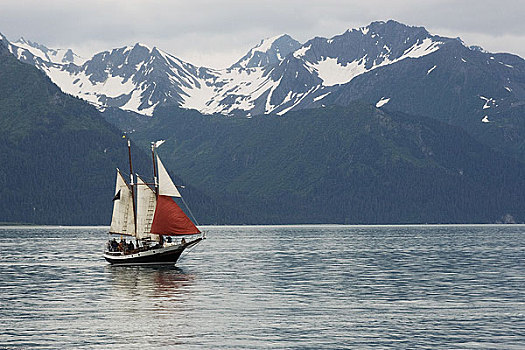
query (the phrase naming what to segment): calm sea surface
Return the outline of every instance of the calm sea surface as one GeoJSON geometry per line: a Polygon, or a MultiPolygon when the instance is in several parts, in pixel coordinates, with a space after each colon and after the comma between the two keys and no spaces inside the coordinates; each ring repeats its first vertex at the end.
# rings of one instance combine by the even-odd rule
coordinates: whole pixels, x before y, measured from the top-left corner
{"type": "Polygon", "coordinates": [[[0,348],[149,349],[343,349],[400,349],[421,348],[444,349],[525,349],[525,226],[400,226],[382,227],[360,226],[258,226],[238,227],[206,227],[208,239],[179,261],[176,267],[112,267],[102,259],[107,228],[19,227],[0,227],[0,348]]]}

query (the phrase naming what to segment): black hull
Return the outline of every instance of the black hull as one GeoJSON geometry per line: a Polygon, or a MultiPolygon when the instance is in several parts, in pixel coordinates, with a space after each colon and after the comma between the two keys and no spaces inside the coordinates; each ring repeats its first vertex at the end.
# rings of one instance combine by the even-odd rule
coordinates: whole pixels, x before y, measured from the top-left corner
{"type": "Polygon", "coordinates": [[[167,264],[174,265],[177,261],[185,249],[196,244],[202,240],[202,237],[178,247],[172,249],[168,248],[152,249],[148,251],[125,255],[117,255],[103,254],[106,261],[113,265],[163,265],[167,264]]]}

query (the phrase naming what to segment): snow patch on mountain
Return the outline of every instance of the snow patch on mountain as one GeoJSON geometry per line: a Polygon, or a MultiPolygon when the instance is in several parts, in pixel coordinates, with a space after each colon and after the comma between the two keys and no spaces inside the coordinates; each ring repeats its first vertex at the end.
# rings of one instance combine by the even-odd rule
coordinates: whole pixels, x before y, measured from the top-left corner
{"type": "Polygon", "coordinates": [[[131,80],[124,77],[109,75],[105,81],[92,83],[84,71],[74,75],[67,71],[54,67],[47,68],[47,69],[47,74],[56,85],[60,86],[63,91],[69,94],[81,97],[93,103],[98,103],[98,99],[97,96],[102,95],[113,98],[123,95],[127,95],[138,87],[131,80]]]}
{"type": "Polygon", "coordinates": [[[311,45],[307,45],[309,46],[304,46],[300,48],[293,53],[293,56],[298,59],[303,58],[301,57],[305,56],[306,52],[311,49],[311,45]]]}
{"type": "Polygon", "coordinates": [[[390,98],[382,97],[376,104],[376,108],[379,108],[383,106],[389,102],[390,100],[390,98]]]}
{"type": "Polygon", "coordinates": [[[314,98],[313,101],[315,102],[321,100],[330,94],[332,92],[329,92],[325,93],[314,98]]]}
{"type": "Polygon", "coordinates": [[[198,80],[199,84],[189,87],[183,87],[183,100],[180,106],[187,109],[194,109],[199,111],[203,111],[207,109],[209,103],[216,94],[214,86],[206,82],[206,80],[198,80]]]}
{"type": "Polygon", "coordinates": [[[345,65],[338,63],[338,58],[330,58],[328,57],[323,60],[315,64],[311,64],[311,67],[316,71],[318,75],[323,81],[323,86],[332,86],[346,83],[352,80],[353,78],[366,72],[365,63],[364,59],[357,61],[350,62],[345,65]]]}
{"type": "Polygon", "coordinates": [[[444,42],[438,41],[433,41],[432,38],[426,38],[421,42],[419,42],[408,49],[404,52],[402,56],[397,61],[407,58],[419,58],[425,56],[434,52],[438,50],[440,46],[444,42]]]}
{"type": "Polygon", "coordinates": [[[138,89],[134,89],[131,95],[126,103],[120,107],[121,109],[135,112],[140,111],[141,114],[148,116],[152,116],[155,108],[159,102],[153,103],[148,99],[148,103],[149,107],[143,107],[143,94],[145,90],[145,86],[143,85],[138,89]]]}
{"type": "Polygon", "coordinates": [[[479,96],[480,98],[481,99],[485,101],[485,103],[482,109],[487,109],[493,107],[497,107],[496,100],[492,98],[488,98],[483,96],[479,96]]]}
{"type": "Polygon", "coordinates": [[[283,115],[298,105],[308,96],[312,93],[316,91],[319,87],[318,86],[310,89],[306,92],[304,93],[300,93],[296,94],[295,99],[295,100],[291,106],[287,107],[276,113],[278,115],[283,115]]]}

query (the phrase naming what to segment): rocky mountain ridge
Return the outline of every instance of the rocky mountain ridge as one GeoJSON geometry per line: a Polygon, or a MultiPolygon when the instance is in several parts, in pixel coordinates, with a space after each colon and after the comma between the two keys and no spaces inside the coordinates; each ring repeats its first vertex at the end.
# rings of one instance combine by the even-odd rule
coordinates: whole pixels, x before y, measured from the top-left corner
{"type": "MultiPolygon", "coordinates": [[[[34,53],[41,46],[28,41],[10,43],[10,50],[21,60],[33,64],[46,73],[63,91],[86,100],[100,108],[115,107],[149,116],[161,105],[173,105],[188,109],[195,109],[205,114],[241,115],[246,116],[274,113],[281,115],[289,111],[317,107],[334,103],[343,105],[354,100],[363,100],[378,106],[393,105],[396,98],[395,79],[413,80],[407,87],[417,94],[414,86],[424,80],[434,85],[432,78],[440,73],[452,69],[453,60],[479,65],[479,56],[493,65],[488,69],[494,76],[490,85],[496,84],[510,96],[519,93],[521,100],[525,86],[522,79],[525,71],[525,63],[517,56],[505,54],[494,55],[475,48],[468,47],[458,39],[448,38],[432,35],[422,27],[412,27],[393,21],[372,23],[365,27],[350,30],[330,38],[315,37],[302,45],[286,34],[262,41],[231,67],[220,70],[195,66],[157,48],[138,44],[99,53],[84,62],[71,53],[62,55],[62,60],[34,53]],[[388,77],[389,81],[370,83],[360,86],[357,81],[377,81],[381,77],[388,77]],[[392,71],[397,71],[399,66],[407,67],[401,76],[392,76],[392,71]],[[508,72],[517,69],[520,79],[510,79],[508,72]],[[383,91],[381,96],[370,91],[383,91]]],[[[501,105],[495,96],[490,94],[481,86],[471,93],[481,107],[501,105]]],[[[478,121],[490,122],[491,116],[480,115],[478,121]]]]}

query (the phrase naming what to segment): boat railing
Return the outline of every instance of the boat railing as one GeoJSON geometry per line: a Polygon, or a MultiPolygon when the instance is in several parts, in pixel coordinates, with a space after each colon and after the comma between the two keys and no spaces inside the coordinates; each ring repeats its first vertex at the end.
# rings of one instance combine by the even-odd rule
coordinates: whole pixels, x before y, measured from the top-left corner
{"type": "Polygon", "coordinates": [[[165,242],[161,245],[159,242],[146,240],[147,241],[143,241],[141,246],[135,247],[132,249],[130,249],[128,244],[125,242],[116,246],[112,246],[109,240],[105,251],[108,255],[127,255],[134,254],[147,251],[154,249],[165,248],[175,246],[179,246],[184,245],[185,241],[183,240],[180,242],[173,241],[171,242],[165,242]]]}

